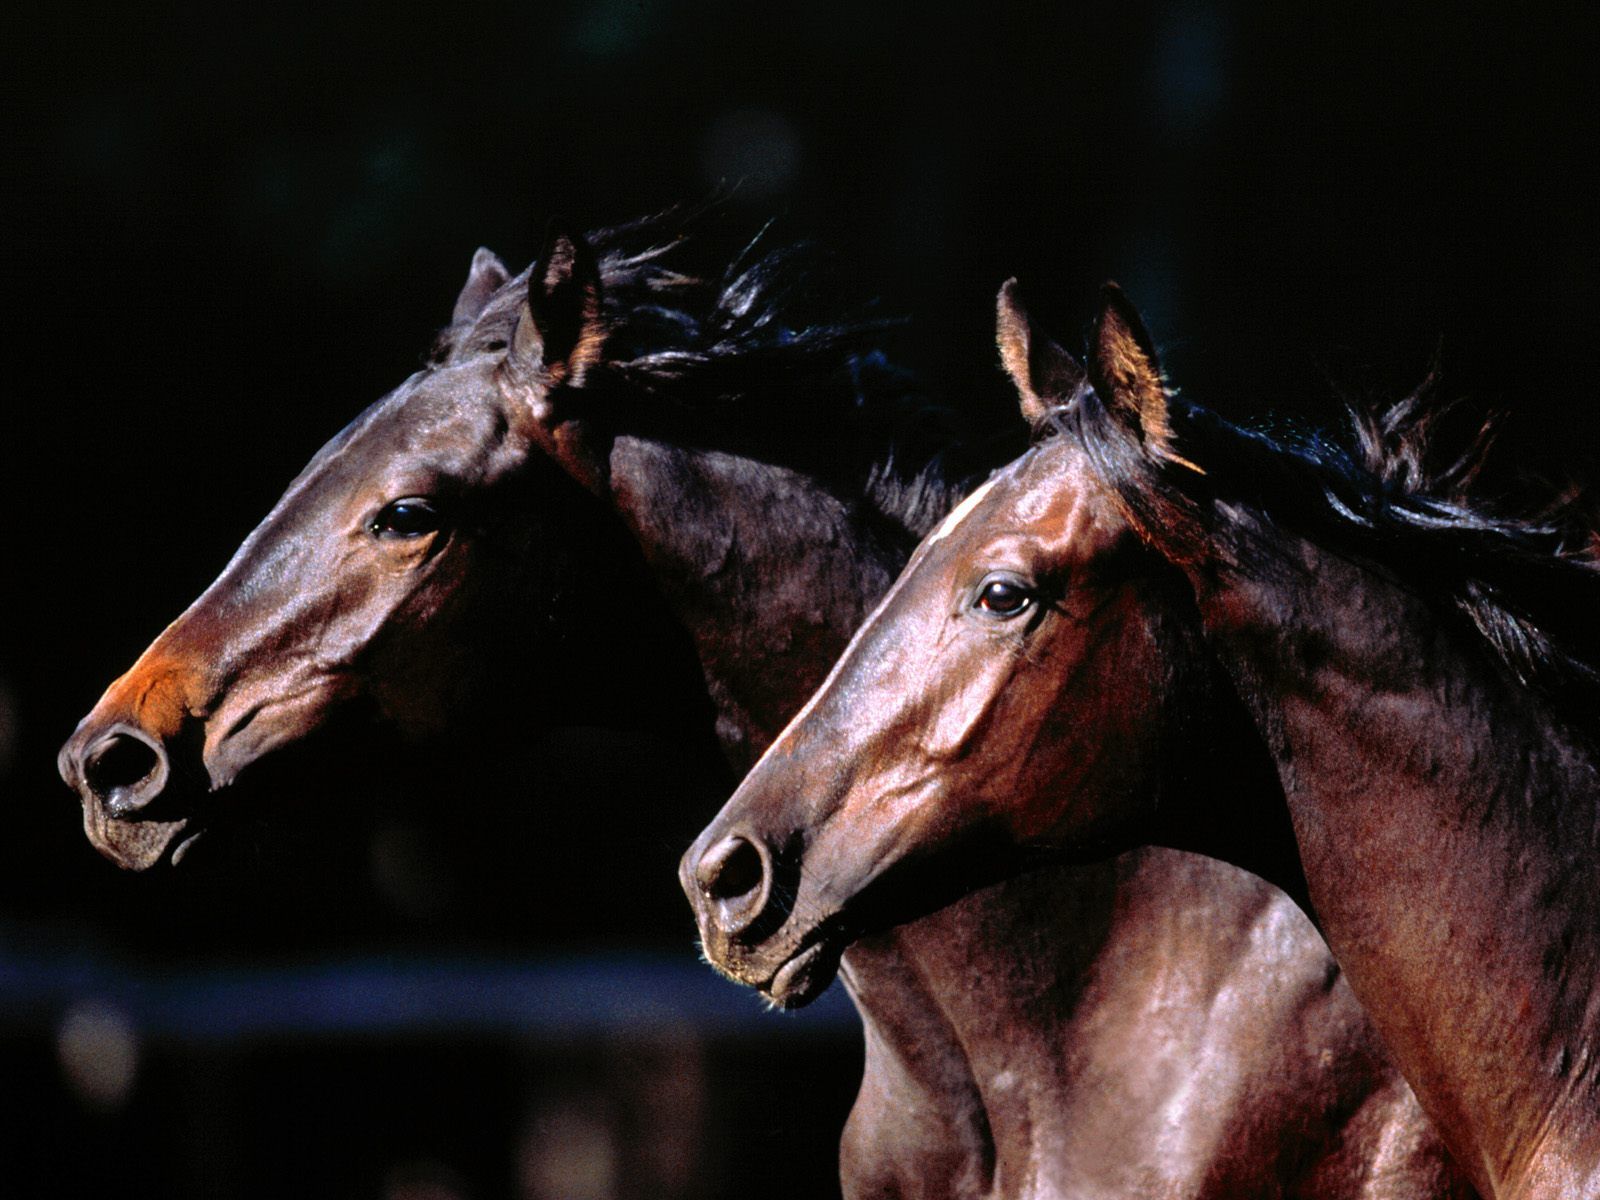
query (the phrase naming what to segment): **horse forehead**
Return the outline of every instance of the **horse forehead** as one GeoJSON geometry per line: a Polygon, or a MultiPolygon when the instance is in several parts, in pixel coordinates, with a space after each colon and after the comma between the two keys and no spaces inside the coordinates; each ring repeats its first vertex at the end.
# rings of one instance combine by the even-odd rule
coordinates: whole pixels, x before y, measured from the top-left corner
{"type": "Polygon", "coordinates": [[[1070,455],[1063,458],[1040,458],[1030,463],[1020,479],[1013,507],[1013,518],[1020,527],[1048,534],[1081,532],[1091,527],[1102,527],[1113,514],[1105,491],[1080,455],[1070,455]]]}
{"type": "Polygon", "coordinates": [[[507,424],[497,391],[480,375],[468,379],[463,372],[447,370],[407,382],[369,409],[330,444],[319,457],[340,461],[345,468],[363,467],[397,455],[424,451],[439,455],[469,455],[494,440],[507,424]]]}
{"type": "Polygon", "coordinates": [[[995,477],[978,514],[967,516],[962,540],[970,549],[994,539],[1035,544],[1052,556],[1091,557],[1116,539],[1123,517],[1088,464],[1079,456],[1036,453],[995,477]]]}
{"type": "Polygon", "coordinates": [[[1040,447],[995,473],[956,506],[926,542],[930,548],[943,541],[966,546],[996,534],[1052,535],[1065,528],[1081,528],[1096,492],[1093,479],[1077,455],[1063,458],[1040,447]]]}
{"type": "Polygon", "coordinates": [[[409,380],[364,411],[319,450],[236,554],[234,564],[251,559],[264,541],[315,523],[341,520],[349,502],[396,482],[395,475],[407,475],[409,466],[425,464],[430,469],[469,476],[484,447],[495,442],[494,430],[506,427],[491,403],[463,404],[440,390],[415,386],[415,380],[409,380]]]}

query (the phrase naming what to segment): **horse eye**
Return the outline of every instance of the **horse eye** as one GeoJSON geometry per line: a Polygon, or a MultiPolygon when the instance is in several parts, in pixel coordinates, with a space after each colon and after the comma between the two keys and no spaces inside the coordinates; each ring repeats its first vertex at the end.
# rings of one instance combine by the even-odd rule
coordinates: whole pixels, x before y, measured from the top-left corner
{"type": "Polygon", "coordinates": [[[1029,608],[1033,599],[1033,594],[1027,587],[1015,581],[1006,579],[992,579],[983,585],[976,600],[976,607],[989,614],[1002,617],[1012,617],[1020,614],[1029,608]]]}
{"type": "Polygon", "coordinates": [[[384,507],[370,522],[368,528],[371,533],[380,537],[414,538],[439,530],[442,523],[440,514],[430,501],[419,497],[412,497],[394,501],[384,507]]]}

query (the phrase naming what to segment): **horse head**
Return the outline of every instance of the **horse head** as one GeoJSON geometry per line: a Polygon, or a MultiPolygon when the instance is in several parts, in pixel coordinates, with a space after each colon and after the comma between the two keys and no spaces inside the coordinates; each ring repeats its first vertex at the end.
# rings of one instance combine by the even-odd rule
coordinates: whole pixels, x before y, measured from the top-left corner
{"type": "Polygon", "coordinates": [[[620,534],[594,493],[600,486],[583,423],[571,420],[570,404],[602,353],[607,332],[596,256],[582,238],[553,231],[526,278],[513,279],[493,254],[480,249],[432,361],[346,427],[313,458],[211,586],[112,684],[60,751],[59,772],[81,798],[87,835],[102,852],[125,867],[143,868],[182,852],[225,808],[223,791],[251,765],[306,740],[340,714],[365,708],[413,733],[445,729],[474,686],[499,664],[538,655],[559,687],[525,686],[516,696],[529,721],[584,703],[586,687],[602,688],[576,661],[577,645],[626,639],[628,600],[639,588],[609,572],[595,542],[620,534]]]}
{"type": "Polygon", "coordinates": [[[717,968],[787,1006],[805,1003],[829,984],[846,944],[861,934],[921,915],[986,882],[1019,871],[1044,854],[1104,855],[1132,844],[1168,794],[1181,741],[1199,727],[1209,677],[1191,594],[1180,571],[1146,545],[1133,516],[1069,425],[1095,420],[1104,454],[1176,457],[1159,409],[1102,402],[1101,396],[1128,396],[1130,383],[1165,397],[1146,334],[1120,294],[1108,293],[1087,370],[1032,325],[1011,283],[999,295],[997,341],[1026,418],[1037,430],[1055,431],[972,493],[926,540],[810,702],[782,734],[682,860],[681,879],[699,921],[705,955],[717,968]]]}

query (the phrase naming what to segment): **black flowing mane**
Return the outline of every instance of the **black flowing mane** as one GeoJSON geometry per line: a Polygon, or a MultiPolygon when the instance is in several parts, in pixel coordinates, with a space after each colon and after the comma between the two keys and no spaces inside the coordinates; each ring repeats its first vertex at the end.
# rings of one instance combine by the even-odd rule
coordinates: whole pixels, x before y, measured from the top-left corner
{"type": "Polygon", "coordinates": [[[1547,496],[1524,513],[1508,511],[1485,494],[1482,482],[1493,422],[1484,422],[1451,454],[1439,432],[1452,406],[1440,398],[1436,370],[1411,394],[1384,404],[1350,404],[1350,429],[1342,432],[1245,429],[1174,393],[1168,399],[1176,452],[1202,470],[1153,458],[1087,388],[1054,412],[1040,436],[1065,435],[1075,438],[1143,535],[1175,561],[1194,561],[1209,535],[1223,533],[1222,565],[1260,567],[1272,556],[1271,538],[1247,524],[1214,530],[1206,515],[1215,503],[1241,505],[1332,550],[1369,562],[1469,625],[1517,680],[1549,697],[1568,726],[1589,740],[1600,739],[1600,531],[1577,490],[1542,489],[1547,496]]]}
{"type": "MultiPolygon", "coordinates": [[[[933,526],[954,501],[1006,455],[997,441],[970,437],[950,410],[930,403],[910,374],[891,363],[880,343],[899,322],[864,311],[840,319],[814,280],[814,252],[806,244],[766,249],[763,231],[730,258],[699,271],[681,264],[695,248],[700,214],[669,211],[586,235],[600,267],[606,338],[602,361],[586,373],[582,386],[587,407],[630,433],[662,435],[682,444],[735,452],[806,470],[871,502],[880,513],[918,538],[933,526]]],[[[444,329],[433,353],[436,363],[505,348],[514,330],[529,273],[525,270],[499,289],[476,319],[444,329]]]]}

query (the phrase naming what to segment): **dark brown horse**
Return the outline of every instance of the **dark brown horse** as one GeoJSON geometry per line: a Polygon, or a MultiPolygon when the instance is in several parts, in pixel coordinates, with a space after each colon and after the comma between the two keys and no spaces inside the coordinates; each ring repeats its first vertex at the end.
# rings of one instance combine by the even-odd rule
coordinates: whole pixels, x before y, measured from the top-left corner
{"type": "MultiPolygon", "coordinates": [[[[765,260],[706,281],[670,270],[643,232],[604,236],[597,257],[577,238],[554,238],[530,273],[512,280],[492,257],[480,254],[434,363],[378,404],[317,457],[215,585],[114,685],[63,751],[63,772],[82,792],[89,834],[119,861],[148,866],[219,817],[251,770],[321,729],[342,706],[363,705],[417,730],[459,715],[476,676],[524,641],[526,723],[616,719],[618,700],[699,711],[708,692],[730,760],[745,767],[791,716],[959,487],[902,447],[890,462],[895,406],[860,396],[862,331],[786,322],[783,262],[765,260]],[[694,643],[705,679],[698,694],[661,699],[629,670],[639,575],[694,643]],[[584,693],[597,678],[613,695],[584,693]]],[[[867,1069],[843,1144],[843,1177],[850,1196],[1019,1194],[1424,1196],[1441,1194],[1438,1156],[1405,1086],[1382,1064],[1369,1029],[1316,934],[1283,895],[1233,868],[1158,850],[1090,869],[1055,868],[985,889],[912,924],[857,942],[843,965],[866,1026],[867,1069]]]]}
{"type": "Polygon", "coordinates": [[[1383,1038],[1474,1184],[1488,1196],[1594,1196],[1600,1188],[1600,896],[1594,864],[1600,830],[1594,757],[1600,572],[1559,523],[1493,519],[1465,500],[1471,460],[1427,471],[1429,411],[1421,395],[1367,420],[1357,454],[1313,440],[1290,446],[1234,428],[1167,392],[1147,336],[1121,294],[1108,288],[1087,371],[1033,333],[1006,297],[1037,390],[1024,386],[1025,410],[1050,436],[1000,474],[927,542],[816,695],[685,858],[684,875],[712,960],[735,977],[802,1000],[825,982],[828,963],[860,928],[914,913],[928,887],[1019,870],[1043,856],[1095,854],[1150,840],[1198,846],[1296,882],[1302,861],[1313,908],[1383,1038]],[[1299,847],[1296,859],[1260,842],[1259,817],[1227,785],[1197,788],[1184,766],[1209,759],[1207,714],[1241,696],[1274,757],[1299,847]],[[724,883],[716,867],[730,838],[761,868],[724,883]]]}

